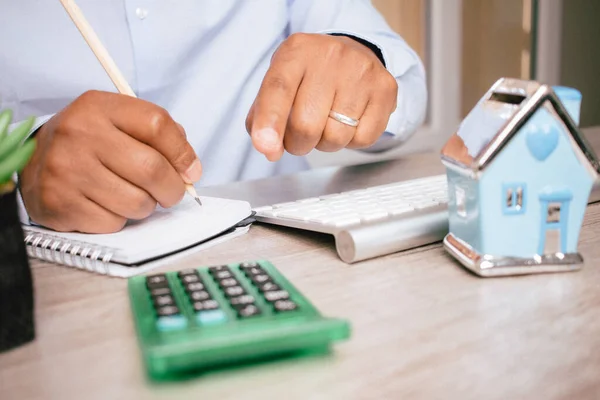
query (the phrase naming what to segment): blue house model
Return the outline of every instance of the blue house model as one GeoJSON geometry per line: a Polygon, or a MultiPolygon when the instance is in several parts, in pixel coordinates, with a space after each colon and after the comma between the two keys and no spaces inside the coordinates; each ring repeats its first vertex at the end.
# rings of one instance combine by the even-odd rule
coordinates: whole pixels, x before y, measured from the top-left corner
{"type": "Polygon", "coordinates": [[[581,94],[575,89],[563,87],[552,87],[532,81],[503,78],[496,82],[471,111],[443,148],[442,161],[447,171],[448,189],[449,234],[443,239],[446,250],[468,268],[480,276],[491,276],[574,270],[581,267],[583,260],[577,250],[578,238],[591,189],[600,171],[598,160],[578,128],[581,94]]]}

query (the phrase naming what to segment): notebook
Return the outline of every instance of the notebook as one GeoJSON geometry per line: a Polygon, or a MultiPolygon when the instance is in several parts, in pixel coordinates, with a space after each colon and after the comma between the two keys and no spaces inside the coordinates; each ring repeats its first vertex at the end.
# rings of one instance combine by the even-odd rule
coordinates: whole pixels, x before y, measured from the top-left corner
{"type": "Polygon", "coordinates": [[[119,232],[108,234],[63,233],[35,226],[23,226],[25,241],[28,253],[32,257],[112,276],[128,277],[144,273],[149,270],[173,261],[175,259],[220,243],[248,232],[253,213],[249,202],[210,197],[201,197],[202,208],[190,196],[186,196],[179,204],[166,210],[158,205],[153,214],[144,220],[131,221],[119,232]]]}

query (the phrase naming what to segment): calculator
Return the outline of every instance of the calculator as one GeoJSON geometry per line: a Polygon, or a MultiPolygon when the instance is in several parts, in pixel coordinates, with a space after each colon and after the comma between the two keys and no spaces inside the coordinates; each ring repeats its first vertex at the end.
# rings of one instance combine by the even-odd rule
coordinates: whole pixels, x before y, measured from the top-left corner
{"type": "Polygon", "coordinates": [[[261,260],[223,265],[218,265],[129,278],[128,288],[137,334],[146,368],[150,378],[165,379],[221,366],[257,361],[263,359],[328,351],[333,342],[347,339],[350,335],[350,326],[346,319],[324,317],[270,262],[261,260]]]}

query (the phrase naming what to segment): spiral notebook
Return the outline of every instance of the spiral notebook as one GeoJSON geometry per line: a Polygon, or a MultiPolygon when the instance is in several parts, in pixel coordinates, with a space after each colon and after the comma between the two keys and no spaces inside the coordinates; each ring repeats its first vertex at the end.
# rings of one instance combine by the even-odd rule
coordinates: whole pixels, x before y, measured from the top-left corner
{"type": "Polygon", "coordinates": [[[204,206],[200,207],[190,196],[186,196],[179,204],[169,209],[158,207],[152,215],[143,220],[130,222],[119,232],[107,234],[62,233],[35,226],[23,226],[26,246],[28,253],[31,257],[112,276],[127,277],[139,274],[173,261],[178,258],[246,233],[252,220],[252,212],[250,204],[244,201],[207,197],[200,197],[204,206]]]}

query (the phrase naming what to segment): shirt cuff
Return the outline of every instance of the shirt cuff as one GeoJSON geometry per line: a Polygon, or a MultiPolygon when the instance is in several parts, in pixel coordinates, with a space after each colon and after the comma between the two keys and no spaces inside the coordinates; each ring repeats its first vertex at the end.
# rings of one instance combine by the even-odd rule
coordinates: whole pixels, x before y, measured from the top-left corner
{"type": "MultiPolygon", "coordinates": [[[[23,225],[36,225],[30,218],[23,201],[20,188],[19,176],[16,173],[14,176],[14,181],[17,186],[17,197],[18,211],[20,220],[23,225]]],[[[27,134],[27,138],[29,138],[35,134],[39,128],[43,125],[55,115],[50,113],[50,115],[46,115],[36,118],[28,135],[27,134]]],[[[20,124],[20,122],[14,123],[9,127],[10,131],[20,124]]]]}

